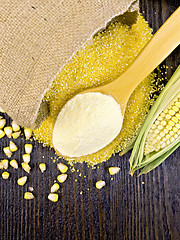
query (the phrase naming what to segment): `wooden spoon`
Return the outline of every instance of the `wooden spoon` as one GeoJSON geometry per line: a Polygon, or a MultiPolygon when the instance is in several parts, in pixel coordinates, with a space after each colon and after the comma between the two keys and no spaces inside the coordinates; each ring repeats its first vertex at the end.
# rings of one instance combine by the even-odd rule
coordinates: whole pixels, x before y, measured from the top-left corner
{"type": "Polygon", "coordinates": [[[146,77],[178,46],[180,42],[180,6],[168,19],[161,27],[152,38],[146,45],[132,63],[122,74],[119,78],[112,82],[103,86],[92,88],[80,93],[95,92],[100,92],[107,95],[111,95],[121,106],[122,115],[124,116],[125,111],[128,100],[130,96],[134,90],[145,77],[146,77]]]}
{"type": "Polygon", "coordinates": [[[90,154],[98,151],[110,143],[118,135],[120,130],[121,130],[123,118],[128,100],[131,94],[140,82],[151,73],[153,69],[167,57],[177,46],[180,42],[180,33],[179,29],[180,23],[180,7],[163,25],[144,48],[133,62],[118,79],[106,85],[100,87],[92,88],[82,92],[82,93],[69,101],[60,112],[57,118],[53,131],[53,143],[55,150],[65,156],[74,157],[78,157],[90,154]],[[96,104],[95,97],[91,103],[89,103],[87,108],[86,103],[85,93],[95,92],[102,93],[104,99],[108,95],[112,96],[112,98],[115,103],[109,107],[110,99],[103,106],[96,104]],[[80,96],[82,102],[72,102],[80,96]],[[97,140],[93,142],[92,136],[97,140]],[[113,116],[117,113],[117,119],[113,116]],[[95,126],[93,125],[95,120],[96,123],[95,126]],[[78,112],[74,111],[75,107],[78,112]],[[88,109],[92,109],[89,113],[88,109]],[[87,121],[86,125],[83,123],[87,121]],[[100,119],[94,120],[99,117],[100,119]],[[94,112],[90,112],[93,110],[94,108],[94,112]]]}

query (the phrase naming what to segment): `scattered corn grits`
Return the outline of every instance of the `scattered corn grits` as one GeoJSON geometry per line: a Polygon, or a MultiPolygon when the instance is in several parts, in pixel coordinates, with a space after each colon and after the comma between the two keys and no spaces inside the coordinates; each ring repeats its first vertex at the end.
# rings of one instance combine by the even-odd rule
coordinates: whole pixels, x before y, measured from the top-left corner
{"type": "MultiPolygon", "coordinates": [[[[139,16],[136,23],[130,27],[119,22],[113,23],[104,31],[94,36],[91,46],[86,44],[84,48],[72,58],[72,61],[65,65],[46,94],[44,98],[48,103],[50,108],[50,116],[41,124],[40,128],[34,131],[35,139],[44,143],[48,146],[53,147],[52,142],[52,134],[54,125],[57,117],[61,109],[65,102],[78,92],[92,86],[96,86],[113,80],[117,78],[133,60],[144,46],[151,39],[151,30],[142,16],[139,16]]],[[[72,159],[73,158],[66,158],[67,160],[75,162],[86,162],[91,165],[97,164],[110,158],[115,153],[123,150],[132,142],[138,131],[152,103],[150,96],[152,94],[153,90],[154,75],[150,75],[136,88],[129,101],[125,115],[121,132],[112,142],[102,149],[95,153],[85,156],[72,159]]]]}

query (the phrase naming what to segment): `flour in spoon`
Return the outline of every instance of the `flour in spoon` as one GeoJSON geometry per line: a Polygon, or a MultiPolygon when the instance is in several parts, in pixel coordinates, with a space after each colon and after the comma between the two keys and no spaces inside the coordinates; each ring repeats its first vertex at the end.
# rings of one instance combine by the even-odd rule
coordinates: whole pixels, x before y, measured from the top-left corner
{"type": "Polygon", "coordinates": [[[65,156],[72,157],[78,157],[94,153],[103,148],[113,141],[119,133],[121,129],[122,125],[123,119],[120,106],[113,97],[97,92],[91,92],[89,93],[79,94],[74,97],[66,103],[60,112],[57,118],[53,131],[53,144],[55,149],[61,154],[65,156]]]}

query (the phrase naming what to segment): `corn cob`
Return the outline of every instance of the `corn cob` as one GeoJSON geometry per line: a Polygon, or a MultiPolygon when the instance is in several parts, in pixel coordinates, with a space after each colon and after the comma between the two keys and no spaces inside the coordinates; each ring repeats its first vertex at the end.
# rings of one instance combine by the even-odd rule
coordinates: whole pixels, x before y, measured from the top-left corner
{"type": "Polygon", "coordinates": [[[173,142],[180,136],[180,92],[177,97],[175,99],[172,104],[171,104],[165,109],[164,109],[155,121],[152,126],[149,132],[148,133],[145,145],[144,153],[146,155],[151,152],[156,151],[156,152],[173,142]]]}
{"type": "Polygon", "coordinates": [[[144,167],[140,174],[144,174],[155,168],[159,165],[173,152],[180,146],[180,66],[179,66],[157,99],[155,103],[149,112],[137,136],[136,140],[133,144],[133,146],[130,146],[128,150],[133,147],[132,153],[129,161],[130,163],[130,174],[132,175],[138,169],[144,167]]]}

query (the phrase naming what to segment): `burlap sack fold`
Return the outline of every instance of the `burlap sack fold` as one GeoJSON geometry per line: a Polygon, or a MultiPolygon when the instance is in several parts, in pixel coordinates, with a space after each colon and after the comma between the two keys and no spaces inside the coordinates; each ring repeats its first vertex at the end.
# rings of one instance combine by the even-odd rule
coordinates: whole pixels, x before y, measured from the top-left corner
{"type": "Polygon", "coordinates": [[[114,16],[121,14],[128,10],[137,9],[138,2],[134,0],[59,0],[56,1],[52,0],[13,0],[0,0],[0,97],[0,106],[17,122],[22,126],[36,128],[40,123],[48,114],[48,108],[46,104],[42,102],[43,95],[49,88],[51,84],[61,69],[78,49],[95,33],[100,29],[104,28],[107,22],[111,20],[114,16]]]}

